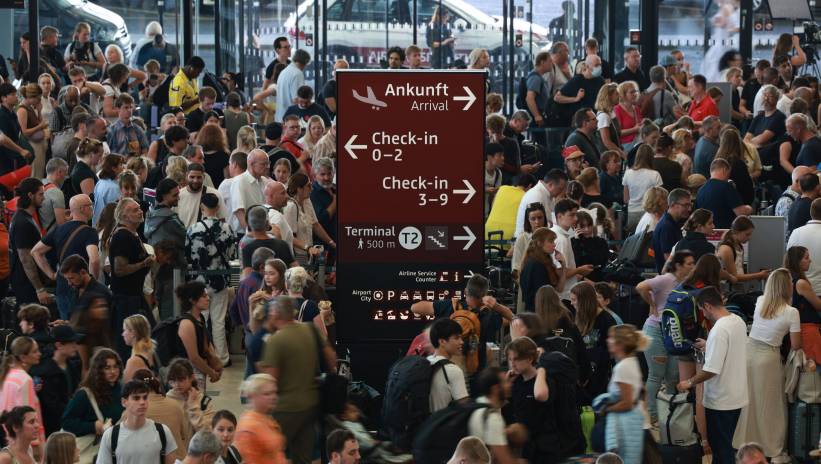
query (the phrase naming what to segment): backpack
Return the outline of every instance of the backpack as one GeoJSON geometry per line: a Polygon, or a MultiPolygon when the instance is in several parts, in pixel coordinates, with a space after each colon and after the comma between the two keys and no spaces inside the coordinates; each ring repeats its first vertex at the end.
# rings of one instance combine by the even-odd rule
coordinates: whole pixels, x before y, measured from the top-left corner
{"type": "Polygon", "coordinates": [[[490,411],[487,404],[471,403],[473,404],[453,404],[433,414],[420,427],[413,442],[412,452],[415,464],[440,464],[448,461],[453,454],[460,440],[469,435],[469,422],[472,414],[476,411],[484,408],[483,418],[486,423],[490,411]]]}
{"type": "Polygon", "coordinates": [[[692,342],[698,337],[700,326],[698,320],[695,298],[699,290],[688,286],[680,285],[670,292],[661,315],[661,326],[663,343],[669,355],[685,355],[692,353],[692,342]]]}
{"type": "Polygon", "coordinates": [[[481,330],[481,324],[476,312],[465,308],[457,298],[452,299],[453,311],[449,318],[458,323],[462,329],[463,349],[464,363],[465,375],[471,375],[475,373],[479,370],[479,349],[481,330]]]}
{"type": "Polygon", "coordinates": [[[184,318],[193,322],[192,317],[188,314],[164,320],[158,323],[151,333],[152,337],[156,342],[156,353],[161,363],[165,366],[173,359],[177,357],[188,357],[183,343],[178,334],[180,323],[184,318]]]}
{"type": "Polygon", "coordinates": [[[663,87],[661,87],[649,92],[645,92],[641,94],[637,103],[639,107],[641,114],[646,117],[652,120],[655,113],[655,106],[653,98],[655,97],[655,95],[664,90],[663,87]]]}
{"type": "MultiPolygon", "coordinates": [[[[4,218],[6,224],[11,224],[12,219],[17,210],[17,204],[20,196],[15,196],[10,200],[5,203],[5,207],[4,218]]],[[[53,188],[56,188],[56,185],[50,182],[44,185],[44,191],[47,191],[53,188]]],[[[52,225],[50,224],[46,225],[42,225],[42,228],[46,230],[52,225]]],[[[69,181],[68,179],[65,181],[69,181]]]]}
{"type": "Polygon", "coordinates": [[[157,87],[152,95],[152,104],[159,108],[163,108],[168,106],[169,102],[169,94],[170,86],[175,76],[169,74],[163,82],[157,87]]]}
{"type": "Polygon", "coordinates": [[[673,395],[668,393],[662,387],[657,394],[657,403],[659,430],[659,445],[690,446],[700,442],[695,426],[695,398],[692,390],[688,392],[673,395]]]}
{"type": "MultiPolygon", "coordinates": [[[[167,443],[165,432],[162,424],[158,422],[154,422],[155,427],[159,436],[161,447],[159,457],[159,464],[165,464],[165,456],[166,458],[165,450],[167,443]]],[[[120,424],[116,424],[113,428],[111,436],[111,443],[110,447],[111,453],[111,460],[112,464],[117,464],[116,452],[120,428],[120,424]]]]}
{"type": "Polygon", "coordinates": [[[73,141],[75,132],[71,127],[66,128],[66,129],[56,133],[53,139],[51,148],[52,152],[52,157],[59,158],[68,161],[69,157],[68,154],[68,148],[72,141],[73,141]]]}
{"type": "Polygon", "coordinates": [[[221,83],[216,75],[207,71],[203,73],[202,83],[202,87],[212,87],[216,92],[216,102],[223,102],[226,94],[228,93],[226,87],[221,83]]]}
{"type": "Polygon", "coordinates": [[[452,363],[447,360],[441,360],[432,365],[426,358],[419,356],[408,356],[399,360],[390,368],[385,391],[382,415],[383,431],[395,445],[405,450],[409,449],[417,428],[430,416],[430,394],[432,378],[441,369],[448,384],[450,383],[444,366],[452,363]]]}

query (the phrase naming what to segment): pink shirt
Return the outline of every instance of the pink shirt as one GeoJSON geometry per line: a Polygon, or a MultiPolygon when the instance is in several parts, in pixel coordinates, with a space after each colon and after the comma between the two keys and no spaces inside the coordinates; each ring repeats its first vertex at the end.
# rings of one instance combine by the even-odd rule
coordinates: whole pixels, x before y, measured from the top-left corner
{"type": "Polygon", "coordinates": [[[40,427],[40,442],[44,444],[45,440],[44,428],[41,407],[38,396],[35,393],[33,380],[27,372],[18,368],[13,368],[8,371],[0,389],[0,411],[8,411],[18,406],[29,406],[35,409],[40,427]]]}
{"type": "Polygon", "coordinates": [[[648,321],[657,325],[660,321],[660,314],[664,308],[667,299],[669,295],[679,282],[676,279],[674,274],[670,273],[666,273],[652,278],[646,281],[645,281],[650,287],[651,295],[653,299],[656,315],[651,314],[648,317],[648,321]]]}

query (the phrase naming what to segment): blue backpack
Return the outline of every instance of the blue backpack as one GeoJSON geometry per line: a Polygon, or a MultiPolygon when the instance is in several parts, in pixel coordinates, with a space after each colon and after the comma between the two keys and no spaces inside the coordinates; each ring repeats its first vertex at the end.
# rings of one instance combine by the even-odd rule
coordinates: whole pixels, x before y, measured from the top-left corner
{"type": "Polygon", "coordinates": [[[678,285],[669,295],[661,316],[661,328],[663,343],[668,354],[675,355],[686,355],[692,353],[692,344],[698,336],[700,327],[698,321],[695,299],[700,290],[688,286],[678,285]]]}

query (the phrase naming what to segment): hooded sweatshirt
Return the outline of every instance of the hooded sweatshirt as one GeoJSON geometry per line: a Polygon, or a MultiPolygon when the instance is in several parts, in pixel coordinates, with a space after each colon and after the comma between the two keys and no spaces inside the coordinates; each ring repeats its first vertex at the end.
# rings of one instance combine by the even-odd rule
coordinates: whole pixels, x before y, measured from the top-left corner
{"type": "Polygon", "coordinates": [[[149,211],[146,218],[144,234],[148,242],[151,246],[155,246],[160,242],[168,240],[172,241],[176,245],[175,262],[175,267],[181,268],[186,266],[184,256],[186,237],[186,229],[176,213],[169,207],[162,204],[158,204],[149,211]]]}

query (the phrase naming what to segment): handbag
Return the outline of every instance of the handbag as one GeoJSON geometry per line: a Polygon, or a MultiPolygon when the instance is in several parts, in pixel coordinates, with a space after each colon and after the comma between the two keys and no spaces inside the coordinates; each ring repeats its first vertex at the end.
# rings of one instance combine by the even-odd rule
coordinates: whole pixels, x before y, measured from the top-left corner
{"type": "MultiPolygon", "coordinates": [[[[100,445],[100,437],[93,433],[87,435],[76,437],[76,445],[80,452],[79,464],[93,464],[96,460],[100,445]]],[[[85,392],[90,403],[95,413],[96,419],[104,423],[104,429],[110,428],[112,424],[110,419],[105,419],[99,408],[94,395],[92,391],[85,387],[80,388],[85,392]]]]}
{"type": "Polygon", "coordinates": [[[809,370],[801,369],[799,372],[799,376],[797,388],[797,396],[799,400],[809,404],[817,404],[821,403],[821,373],[817,370],[809,370]]]}
{"type": "Polygon", "coordinates": [[[316,343],[320,369],[324,372],[318,377],[320,389],[320,406],[323,414],[338,414],[343,411],[347,401],[349,380],[345,377],[331,372],[330,368],[327,364],[323,355],[323,341],[318,328],[312,324],[310,324],[316,343]]]}

